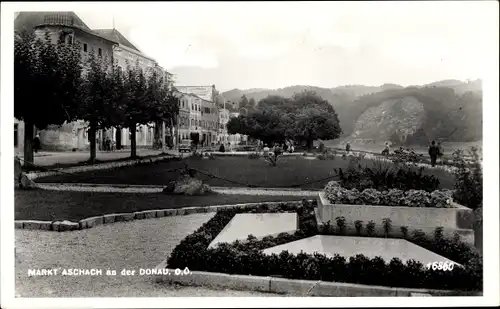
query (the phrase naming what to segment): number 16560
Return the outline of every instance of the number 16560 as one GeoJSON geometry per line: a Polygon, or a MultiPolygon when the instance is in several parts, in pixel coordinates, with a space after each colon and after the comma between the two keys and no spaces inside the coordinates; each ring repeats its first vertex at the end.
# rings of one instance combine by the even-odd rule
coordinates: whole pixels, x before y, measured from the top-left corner
{"type": "Polygon", "coordinates": [[[434,263],[429,263],[426,265],[427,269],[438,270],[449,271],[453,270],[454,266],[454,263],[450,262],[432,262],[434,263]]]}

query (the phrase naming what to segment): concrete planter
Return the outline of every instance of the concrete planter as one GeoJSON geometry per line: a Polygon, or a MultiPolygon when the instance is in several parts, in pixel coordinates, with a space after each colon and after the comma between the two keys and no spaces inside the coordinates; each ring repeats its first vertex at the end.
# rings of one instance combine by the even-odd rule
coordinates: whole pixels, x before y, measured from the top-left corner
{"type": "Polygon", "coordinates": [[[471,209],[455,203],[452,208],[411,207],[401,206],[385,206],[332,204],[321,191],[318,196],[318,211],[319,219],[324,223],[330,220],[330,224],[335,225],[337,217],[344,217],[347,225],[352,224],[357,220],[362,220],[365,227],[369,221],[373,221],[377,226],[381,226],[384,218],[390,218],[393,229],[404,225],[410,229],[421,229],[424,233],[433,232],[436,227],[443,227],[444,230],[462,232],[472,231],[474,220],[474,215],[471,209]]]}

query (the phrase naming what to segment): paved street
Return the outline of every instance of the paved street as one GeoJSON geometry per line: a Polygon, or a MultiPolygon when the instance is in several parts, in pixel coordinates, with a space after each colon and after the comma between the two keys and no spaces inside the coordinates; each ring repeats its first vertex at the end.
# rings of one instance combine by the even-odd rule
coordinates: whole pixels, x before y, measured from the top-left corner
{"type": "Polygon", "coordinates": [[[215,290],[199,287],[179,287],[162,284],[155,284],[152,276],[119,276],[122,269],[136,270],[154,267],[164,260],[181,240],[194,231],[215,214],[197,214],[127,222],[104,225],[91,229],[62,233],[44,231],[22,230],[15,230],[16,260],[16,295],[23,297],[174,297],[185,297],[202,296],[209,297],[242,296],[250,297],[263,296],[277,296],[273,294],[245,291],[215,290]],[[59,276],[27,277],[28,269],[50,269],[52,268],[103,269],[103,276],[59,276]],[[117,270],[118,276],[105,276],[106,269],[117,270]]]}
{"type": "MultiPolygon", "coordinates": [[[[79,151],[75,152],[41,152],[35,156],[34,161],[36,165],[44,166],[48,166],[56,164],[75,164],[89,159],[90,155],[90,151],[79,151]]],[[[126,158],[130,156],[130,149],[123,150],[110,152],[98,151],[97,154],[97,160],[105,161],[126,158]]],[[[145,149],[137,149],[137,155],[142,156],[157,155],[161,153],[161,150],[145,149]]],[[[177,151],[173,150],[168,150],[167,153],[177,154],[177,151]]],[[[23,157],[22,153],[18,155],[22,158],[23,157]]]]}

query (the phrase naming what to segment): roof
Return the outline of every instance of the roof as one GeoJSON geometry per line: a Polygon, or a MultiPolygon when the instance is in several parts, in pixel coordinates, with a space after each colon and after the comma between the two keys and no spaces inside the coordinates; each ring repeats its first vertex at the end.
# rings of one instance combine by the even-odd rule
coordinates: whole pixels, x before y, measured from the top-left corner
{"type": "Polygon", "coordinates": [[[98,34],[109,39],[117,42],[121,45],[125,46],[134,50],[142,54],[142,52],[123,36],[118,30],[114,29],[94,29],[93,31],[98,34]]]}
{"type": "Polygon", "coordinates": [[[56,25],[70,27],[78,29],[86,33],[112,42],[118,44],[115,40],[107,38],[91,30],[75,12],[20,12],[14,22],[14,29],[16,32],[27,31],[33,31],[38,27],[50,25],[56,25]]]}

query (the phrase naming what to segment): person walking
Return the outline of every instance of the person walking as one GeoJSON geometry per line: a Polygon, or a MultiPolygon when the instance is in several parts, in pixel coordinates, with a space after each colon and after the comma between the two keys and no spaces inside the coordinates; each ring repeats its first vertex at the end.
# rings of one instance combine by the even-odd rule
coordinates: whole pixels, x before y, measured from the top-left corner
{"type": "Polygon", "coordinates": [[[270,148],[266,145],[268,144],[265,144],[263,150],[263,155],[264,157],[268,157],[270,150],[270,148]]]}
{"type": "Polygon", "coordinates": [[[386,142],[385,145],[385,147],[383,151],[382,150],[382,155],[384,155],[388,156],[390,153],[390,147],[388,142],[386,142]]]}
{"type": "Polygon", "coordinates": [[[436,145],[436,142],[434,141],[432,141],[430,146],[429,147],[429,151],[428,151],[431,161],[431,165],[433,168],[436,164],[437,158],[439,154],[439,149],[436,145]]]}
{"type": "Polygon", "coordinates": [[[351,146],[349,142],[347,142],[346,145],[345,149],[347,154],[349,154],[351,149],[351,146]]]}
{"type": "Polygon", "coordinates": [[[41,148],[41,144],[39,134],[38,134],[34,137],[33,142],[33,149],[35,153],[39,153],[38,152],[41,148]]]}

